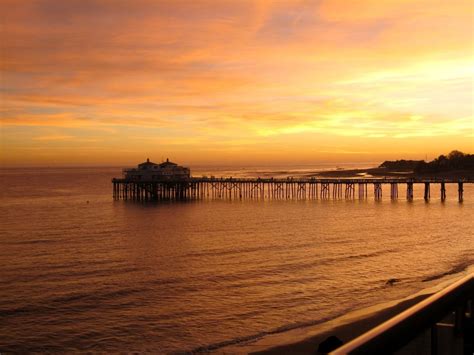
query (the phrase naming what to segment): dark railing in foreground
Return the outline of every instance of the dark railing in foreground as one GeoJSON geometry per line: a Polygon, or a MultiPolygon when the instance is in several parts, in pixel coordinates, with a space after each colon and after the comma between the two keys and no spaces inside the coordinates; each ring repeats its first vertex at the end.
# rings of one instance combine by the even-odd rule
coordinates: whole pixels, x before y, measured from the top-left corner
{"type": "Polygon", "coordinates": [[[431,354],[437,354],[439,342],[437,323],[454,311],[453,331],[454,335],[463,338],[464,353],[474,353],[473,344],[474,335],[473,326],[474,317],[473,313],[474,291],[474,273],[471,274],[427,298],[421,302],[335,350],[330,354],[372,354],[391,353],[399,350],[428,329],[431,329],[431,354]]]}

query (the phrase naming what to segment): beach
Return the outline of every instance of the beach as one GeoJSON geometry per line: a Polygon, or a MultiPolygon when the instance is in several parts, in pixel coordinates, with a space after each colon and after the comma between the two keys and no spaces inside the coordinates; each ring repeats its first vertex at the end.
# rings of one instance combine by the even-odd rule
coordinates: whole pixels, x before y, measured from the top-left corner
{"type": "Polygon", "coordinates": [[[335,336],[345,344],[406,310],[466,275],[474,271],[474,266],[469,266],[462,272],[444,279],[440,283],[433,287],[425,289],[401,300],[388,302],[353,311],[324,323],[304,328],[300,328],[281,333],[270,335],[253,342],[238,344],[238,345],[221,349],[223,353],[280,354],[312,354],[316,353],[320,343],[331,336],[335,336]]]}
{"type": "MultiPolygon", "coordinates": [[[[330,336],[335,336],[345,343],[363,334],[373,328],[393,317],[430,296],[430,294],[424,294],[408,299],[384,309],[375,310],[370,314],[359,314],[368,310],[351,312],[349,314],[320,326],[320,333],[314,335],[296,342],[291,342],[287,344],[279,345],[265,349],[252,351],[252,353],[259,354],[279,354],[283,353],[312,354],[318,349],[318,345],[330,336]],[[337,324],[346,320],[351,322],[344,324],[337,324]]],[[[287,334],[284,339],[290,341],[293,334],[287,334]]]]}

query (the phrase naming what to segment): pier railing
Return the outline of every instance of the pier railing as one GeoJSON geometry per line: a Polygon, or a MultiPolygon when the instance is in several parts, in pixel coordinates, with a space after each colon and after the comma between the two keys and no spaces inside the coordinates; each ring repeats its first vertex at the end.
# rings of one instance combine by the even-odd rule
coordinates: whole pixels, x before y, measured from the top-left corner
{"type": "Polygon", "coordinates": [[[429,350],[424,346],[425,353],[437,354],[445,352],[447,348],[450,354],[474,354],[474,316],[473,312],[474,292],[474,272],[439,292],[434,294],[407,310],[330,353],[335,355],[354,354],[410,353],[414,349],[409,349],[410,342],[420,341],[424,344],[428,343],[429,350]],[[419,338],[424,336],[429,338],[427,342],[419,338]]]}
{"type": "Polygon", "coordinates": [[[124,199],[144,201],[151,200],[165,200],[218,199],[340,199],[351,199],[355,198],[364,199],[369,196],[369,189],[373,188],[373,195],[375,199],[382,199],[383,185],[390,185],[390,199],[397,199],[399,195],[399,184],[406,184],[406,198],[411,201],[414,197],[414,184],[424,184],[424,199],[429,200],[431,196],[431,185],[439,184],[441,201],[446,199],[446,184],[456,184],[458,188],[458,200],[463,201],[464,184],[474,182],[474,179],[445,179],[431,178],[425,179],[389,178],[301,178],[287,178],[283,179],[271,178],[218,178],[210,177],[170,178],[160,180],[141,180],[137,178],[130,179],[120,178],[112,179],[113,187],[113,195],[115,199],[124,199]]]}
{"type": "MultiPolygon", "coordinates": [[[[298,183],[325,183],[323,182],[332,183],[336,182],[351,183],[382,183],[386,184],[391,183],[405,183],[409,182],[418,183],[456,183],[461,182],[470,183],[474,183],[474,178],[449,179],[433,177],[434,178],[411,178],[401,177],[379,178],[343,178],[310,178],[298,177],[276,178],[263,178],[259,177],[255,178],[241,177],[192,177],[188,178],[180,178],[172,181],[203,182],[231,182],[240,183],[238,182],[285,183],[289,182],[298,183]]],[[[121,182],[125,182],[129,180],[125,178],[113,178],[112,181],[121,182]]],[[[157,179],[155,180],[143,180],[143,182],[160,182],[161,180],[157,179]]],[[[130,169],[123,169],[123,171],[135,171],[138,169],[132,168],[130,169]]]]}

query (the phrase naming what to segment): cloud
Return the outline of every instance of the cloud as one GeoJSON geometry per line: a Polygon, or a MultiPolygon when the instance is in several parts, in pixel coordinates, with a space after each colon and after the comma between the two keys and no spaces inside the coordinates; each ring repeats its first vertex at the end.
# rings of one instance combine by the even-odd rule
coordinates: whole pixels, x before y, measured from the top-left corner
{"type": "Polygon", "coordinates": [[[226,146],[264,148],[274,139],[285,139],[285,146],[294,150],[307,135],[350,141],[367,136],[373,150],[387,149],[377,138],[381,137],[405,140],[415,137],[436,137],[429,144],[432,150],[438,149],[440,139],[454,144],[453,135],[472,136],[472,91],[473,60],[472,5],[466,1],[379,1],[363,0],[355,2],[338,0],[306,1],[176,1],[74,0],[63,2],[44,0],[18,2],[5,0],[0,5],[3,16],[0,43],[2,56],[0,61],[1,89],[0,121],[4,132],[19,129],[27,129],[31,134],[9,139],[6,149],[33,140],[39,145],[55,140],[67,149],[68,139],[72,143],[79,131],[102,151],[117,149],[116,140],[125,140],[129,137],[160,137],[164,145],[204,149],[214,142],[224,151],[226,146]],[[58,128],[53,134],[43,131],[51,128],[58,128]]]}
{"type": "Polygon", "coordinates": [[[74,138],[73,136],[69,135],[49,135],[47,136],[40,136],[33,138],[34,140],[41,141],[69,141],[74,138]]]}

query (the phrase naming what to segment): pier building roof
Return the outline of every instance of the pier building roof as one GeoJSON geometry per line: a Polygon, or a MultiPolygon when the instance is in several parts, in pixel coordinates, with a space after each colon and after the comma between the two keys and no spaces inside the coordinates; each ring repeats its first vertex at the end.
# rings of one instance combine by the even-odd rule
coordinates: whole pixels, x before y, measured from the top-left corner
{"type": "Polygon", "coordinates": [[[131,181],[157,181],[175,179],[181,180],[190,178],[190,169],[169,161],[169,159],[159,164],[153,162],[152,163],[148,157],[145,162],[138,164],[137,168],[129,168],[123,169],[124,178],[131,181]]]}
{"type": "Polygon", "coordinates": [[[159,164],[152,162],[147,158],[146,162],[145,162],[138,164],[138,167],[141,168],[146,168],[156,166],[162,167],[173,166],[177,166],[177,164],[169,161],[168,157],[166,160],[166,161],[159,164]]]}
{"type": "Polygon", "coordinates": [[[146,161],[147,162],[145,162],[138,164],[138,167],[143,167],[152,166],[159,165],[155,163],[150,161],[148,157],[146,161]]]}
{"type": "Polygon", "coordinates": [[[177,164],[169,161],[168,157],[166,160],[166,161],[160,164],[159,165],[163,167],[170,166],[177,166],[177,164]]]}

